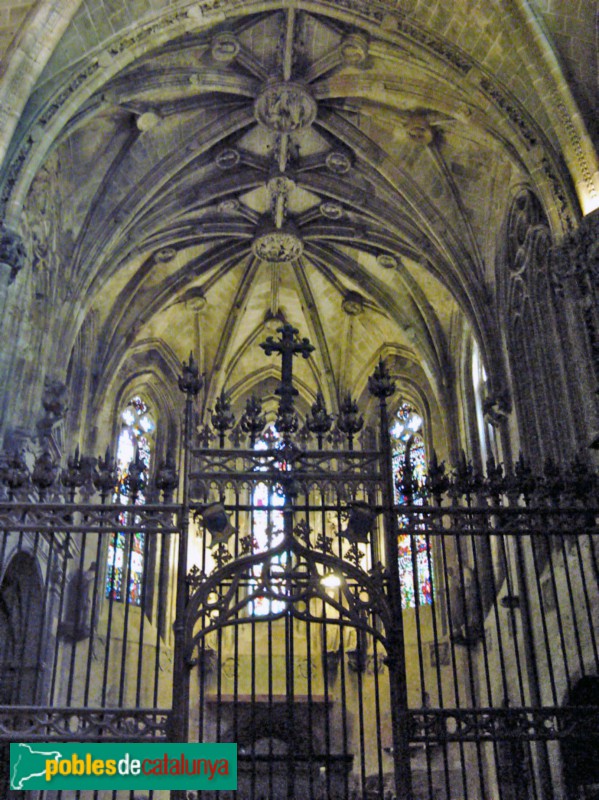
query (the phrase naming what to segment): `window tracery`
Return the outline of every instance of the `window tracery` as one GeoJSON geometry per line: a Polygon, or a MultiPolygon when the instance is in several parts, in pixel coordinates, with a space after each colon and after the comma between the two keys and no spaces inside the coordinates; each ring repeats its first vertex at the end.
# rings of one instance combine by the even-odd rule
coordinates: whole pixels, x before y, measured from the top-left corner
{"type": "MultiPolygon", "coordinates": [[[[121,428],[118,438],[116,455],[117,481],[112,502],[125,506],[146,504],[146,490],[154,446],[155,422],[149,411],[149,407],[141,397],[134,395],[121,414],[121,428]],[[131,465],[136,462],[140,470],[134,491],[131,486],[130,477],[131,465]]],[[[123,532],[114,532],[109,543],[107,555],[105,596],[116,601],[123,601],[125,594],[130,604],[137,606],[142,605],[142,594],[146,548],[145,534],[141,532],[126,536],[123,532]],[[128,574],[128,587],[126,592],[124,586],[128,574]]],[[[127,512],[123,511],[121,518],[124,523],[127,512]]]]}
{"type": "MultiPolygon", "coordinates": [[[[284,528],[283,506],[286,499],[272,483],[260,482],[255,486],[252,496],[252,505],[253,509],[252,526],[253,553],[262,553],[278,545],[283,540],[284,528]]],[[[279,586],[284,595],[284,587],[280,586],[282,579],[277,579],[276,572],[284,572],[285,554],[280,554],[265,564],[259,564],[252,567],[251,592],[255,589],[264,578],[263,569],[270,569],[269,585],[277,591],[279,586]]],[[[285,603],[265,596],[257,596],[251,601],[250,614],[257,616],[262,616],[279,613],[285,609],[285,603]]],[[[259,451],[273,448],[281,438],[274,424],[270,424],[253,448],[259,451]]]]}
{"type": "MultiPolygon", "coordinates": [[[[392,463],[395,491],[395,503],[400,506],[409,503],[418,505],[423,503],[424,495],[423,491],[426,468],[426,455],[422,429],[423,419],[409,403],[403,402],[397,411],[390,431],[392,446],[392,463]],[[404,474],[407,456],[412,467],[413,488],[411,498],[405,492],[404,474]]],[[[432,555],[424,534],[412,536],[400,533],[398,537],[399,561],[399,570],[402,594],[402,608],[412,608],[417,605],[427,605],[433,602],[432,574],[433,566],[432,555]]],[[[406,524],[400,513],[399,520],[400,529],[406,524]]]]}

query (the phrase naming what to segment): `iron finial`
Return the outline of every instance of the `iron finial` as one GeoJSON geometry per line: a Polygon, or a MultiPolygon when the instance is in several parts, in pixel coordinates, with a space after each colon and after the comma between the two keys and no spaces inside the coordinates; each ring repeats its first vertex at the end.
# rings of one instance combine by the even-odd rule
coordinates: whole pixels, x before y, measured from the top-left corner
{"type": "Polygon", "coordinates": [[[381,357],[373,374],[368,380],[368,389],[372,395],[381,399],[388,397],[394,394],[396,387],[394,380],[392,379],[383,359],[381,357]]]}
{"type": "Polygon", "coordinates": [[[193,353],[190,352],[189,363],[183,362],[182,367],[182,374],[178,380],[179,389],[184,393],[193,396],[197,396],[203,385],[203,379],[199,374],[199,369],[193,358],[193,353]]]}

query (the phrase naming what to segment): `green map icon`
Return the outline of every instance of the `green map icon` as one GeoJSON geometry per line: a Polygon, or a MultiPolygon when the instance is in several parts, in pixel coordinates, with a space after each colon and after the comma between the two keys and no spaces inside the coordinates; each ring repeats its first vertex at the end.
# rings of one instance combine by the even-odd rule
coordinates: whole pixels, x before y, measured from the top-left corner
{"type": "Polygon", "coordinates": [[[12,765],[11,776],[11,789],[16,790],[28,790],[27,781],[33,778],[45,777],[46,767],[46,762],[50,759],[59,760],[62,756],[62,752],[44,749],[42,744],[39,749],[28,744],[20,743],[11,747],[11,761],[12,765]],[[17,750],[16,754],[13,748],[17,750]]]}

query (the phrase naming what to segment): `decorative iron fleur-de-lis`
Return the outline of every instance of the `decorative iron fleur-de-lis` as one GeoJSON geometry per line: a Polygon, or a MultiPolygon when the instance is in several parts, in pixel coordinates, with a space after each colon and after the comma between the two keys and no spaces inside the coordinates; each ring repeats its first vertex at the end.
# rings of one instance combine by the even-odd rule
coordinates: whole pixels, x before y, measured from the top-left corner
{"type": "Polygon", "coordinates": [[[262,431],[266,425],[266,417],[262,412],[262,401],[253,395],[247,399],[245,408],[240,420],[240,427],[242,431],[250,436],[250,448],[254,446],[256,438],[262,431]]]}
{"type": "Polygon", "coordinates": [[[506,483],[501,464],[496,464],[494,458],[491,454],[487,460],[486,471],[486,478],[484,482],[484,487],[487,493],[496,504],[498,504],[502,494],[505,493],[506,483]]]}
{"type": "Polygon", "coordinates": [[[82,486],[85,480],[85,476],[83,472],[80,456],[79,446],[77,446],[74,455],[68,457],[66,469],[63,469],[61,476],[61,483],[68,490],[70,502],[74,501],[76,490],[82,486]]]}
{"type": "Polygon", "coordinates": [[[506,476],[506,494],[513,500],[517,500],[521,494],[525,502],[527,505],[536,491],[537,485],[537,480],[533,474],[529,464],[521,452],[514,466],[513,473],[506,476]]]}
{"type": "Polygon", "coordinates": [[[110,448],[108,446],[104,458],[100,456],[98,460],[98,471],[93,480],[96,488],[100,493],[102,502],[104,502],[109,494],[114,492],[118,478],[118,473],[115,460],[111,454],[110,448]]]}
{"type": "Polygon", "coordinates": [[[379,399],[386,398],[394,394],[396,387],[395,383],[387,369],[384,361],[380,359],[372,375],[368,380],[368,389],[371,394],[379,399]]]}
{"type": "Polygon", "coordinates": [[[285,407],[281,404],[278,410],[275,424],[277,429],[283,436],[295,433],[299,427],[299,420],[297,414],[291,405],[290,407],[285,407]]]}
{"type": "Polygon", "coordinates": [[[540,489],[540,495],[554,505],[558,505],[561,499],[561,496],[565,486],[561,470],[559,466],[549,457],[545,461],[540,489]]]}
{"type": "Polygon", "coordinates": [[[425,485],[427,492],[435,498],[436,502],[440,505],[444,493],[448,490],[450,482],[446,472],[445,462],[438,463],[437,453],[433,450],[428,469],[425,481],[425,485]]]}
{"type": "Polygon", "coordinates": [[[147,467],[146,463],[140,454],[139,449],[136,448],[135,456],[133,460],[129,463],[125,480],[125,485],[134,503],[139,493],[145,489],[146,485],[146,471],[147,467]]]}
{"type": "Polygon", "coordinates": [[[596,492],[597,488],[597,475],[592,472],[587,461],[578,454],[564,476],[564,493],[567,501],[572,502],[579,501],[584,502],[588,502],[596,492]]]}
{"type": "Polygon", "coordinates": [[[215,402],[215,407],[211,417],[211,421],[214,428],[219,432],[220,438],[220,448],[224,447],[225,437],[225,433],[235,425],[235,417],[231,409],[231,403],[229,394],[223,389],[220,395],[215,402]]]}
{"type": "Polygon", "coordinates": [[[464,495],[468,504],[471,500],[473,495],[479,491],[482,485],[482,477],[475,471],[471,461],[467,461],[464,451],[462,450],[458,463],[454,469],[453,474],[453,479],[450,492],[453,497],[458,498],[464,495]]]}
{"type": "Polygon", "coordinates": [[[349,450],[353,450],[353,438],[362,428],[364,424],[364,420],[360,412],[356,401],[352,399],[351,395],[348,393],[340,408],[337,424],[338,429],[348,437],[348,446],[349,450]]]}
{"type": "Polygon", "coordinates": [[[324,402],[323,395],[318,391],[316,398],[316,402],[312,405],[310,413],[306,418],[306,426],[309,431],[317,436],[318,445],[318,449],[322,449],[324,435],[330,430],[333,420],[333,415],[328,413],[324,402]]]}
{"type": "Polygon", "coordinates": [[[192,352],[190,354],[189,363],[182,362],[182,374],[178,379],[179,389],[184,393],[191,396],[197,396],[203,385],[203,379],[199,374],[199,370],[197,365],[194,360],[192,352]]]}
{"type": "Polygon", "coordinates": [[[27,485],[30,477],[28,468],[23,458],[17,451],[10,453],[5,453],[0,463],[0,480],[8,490],[9,499],[13,499],[15,493],[27,485]]]}
{"type": "Polygon", "coordinates": [[[38,490],[40,499],[44,497],[48,489],[52,487],[56,480],[58,472],[58,468],[54,463],[53,459],[48,451],[44,451],[37,459],[35,463],[31,478],[34,485],[38,490]]]}

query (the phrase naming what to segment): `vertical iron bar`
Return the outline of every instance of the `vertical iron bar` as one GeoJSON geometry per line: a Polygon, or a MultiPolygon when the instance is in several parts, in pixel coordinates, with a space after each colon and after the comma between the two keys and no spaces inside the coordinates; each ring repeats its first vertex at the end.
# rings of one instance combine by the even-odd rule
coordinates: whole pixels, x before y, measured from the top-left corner
{"type": "MultiPolygon", "coordinates": [[[[381,726],[382,722],[381,713],[381,699],[379,673],[379,642],[376,637],[373,637],[373,677],[375,704],[376,745],[376,754],[379,790],[381,796],[384,796],[384,774],[382,752],[382,735],[381,726]]],[[[371,626],[376,629],[379,621],[378,617],[373,614],[371,616],[371,626]]]]}
{"type": "MultiPolygon", "coordinates": [[[[465,558],[462,547],[463,520],[457,513],[454,520],[457,530],[456,545],[457,563],[459,576],[458,580],[460,595],[460,600],[463,608],[465,636],[466,660],[468,667],[468,681],[470,692],[470,706],[476,708],[478,703],[476,675],[474,665],[471,642],[472,633],[471,624],[468,618],[468,597],[465,586],[465,558]]],[[[475,744],[480,793],[484,796],[483,767],[483,762],[481,742],[477,736],[475,744]]],[[[457,498],[454,498],[455,508],[458,508],[457,498]]]]}
{"type": "MultiPolygon", "coordinates": [[[[437,585],[437,580],[433,569],[432,546],[429,529],[429,519],[423,514],[423,522],[428,574],[430,578],[431,614],[433,634],[433,651],[435,655],[436,669],[437,708],[443,709],[445,705],[444,701],[442,671],[439,643],[439,626],[437,618],[438,610],[442,600],[441,594],[444,581],[439,581],[439,589],[437,585]]],[[[447,741],[441,742],[442,750],[444,780],[446,797],[450,797],[449,755],[447,741]]],[[[444,732],[442,719],[438,716],[434,727],[435,733],[444,732]]]]}
{"type": "MultiPolygon", "coordinates": [[[[340,665],[339,694],[341,710],[342,746],[342,755],[346,757],[349,753],[348,713],[347,704],[344,700],[348,697],[347,676],[346,672],[347,664],[344,631],[343,627],[340,627],[340,665]]],[[[327,800],[331,800],[332,795],[331,780],[331,770],[327,768],[327,800]]],[[[346,777],[345,784],[345,792],[347,797],[349,794],[349,787],[348,780],[346,777]]],[[[329,742],[329,748],[332,744],[333,750],[337,750],[335,749],[334,735],[329,742]]]]}
{"type": "MultiPolygon", "coordinates": [[[[66,578],[70,548],[71,534],[67,533],[63,546],[62,564],[60,569],[61,575],[61,581],[57,614],[57,619],[61,620],[62,618],[65,598],[66,578]]],[[[56,696],[57,686],[57,682],[59,677],[57,668],[60,648],[59,637],[55,636],[54,651],[52,662],[54,666],[53,668],[52,681],[49,701],[53,703],[56,696]]]]}
{"type": "Polygon", "coordinates": [[[395,780],[395,792],[398,799],[405,800],[412,800],[413,795],[410,763],[408,702],[403,619],[398,561],[399,557],[397,534],[397,522],[394,504],[392,465],[392,456],[387,405],[386,391],[379,391],[380,446],[386,565],[388,574],[387,589],[393,623],[387,632],[392,722],[393,751],[395,780]]]}
{"type": "Polygon", "coordinates": [[[159,538],[160,546],[159,576],[158,585],[158,603],[159,607],[158,612],[156,638],[156,645],[154,663],[153,700],[154,708],[158,705],[160,667],[161,644],[161,629],[162,635],[166,635],[167,626],[166,617],[166,608],[163,612],[160,608],[162,600],[165,596],[165,592],[168,572],[170,535],[162,532],[159,538]],[[161,628],[161,618],[163,627],[161,628]],[[164,614],[163,618],[160,614],[164,614]]]}
{"type": "MultiPolygon", "coordinates": [[[[148,571],[150,547],[156,551],[158,534],[157,529],[151,531],[152,541],[150,541],[150,530],[148,530],[148,516],[146,512],[145,519],[145,524],[142,569],[142,577],[140,589],[141,594],[140,601],[140,617],[139,640],[137,658],[136,683],[136,692],[135,703],[136,707],[140,707],[141,703],[144,660],[143,653],[146,613],[151,617],[151,608],[147,609],[146,604],[148,582],[154,580],[154,574],[150,575],[148,571]]],[[[156,649],[158,649],[158,632],[156,638],[156,649]]]]}
{"type": "MultiPolygon", "coordinates": [[[[288,733],[287,744],[288,752],[291,756],[288,761],[287,790],[287,800],[293,800],[294,796],[296,744],[295,717],[295,701],[294,670],[295,665],[293,633],[293,618],[288,607],[285,614],[285,673],[286,707],[288,733]]],[[[283,510],[284,533],[287,544],[292,541],[293,533],[293,505],[291,497],[285,491],[285,502],[283,510]]],[[[288,593],[292,594],[294,588],[288,587],[288,593]]],[[[287,558],[291,561],[291,553],[288,552],[287,558]]]]}
{"type": "Polygon", "coordinates": [[[256,736],[254,735],[256,731],[256,704],[257,700],[256,695],[256,625],[255,618],[253,615],[251,623],[251,668],[250,709],[251,760],[251,778],[250,799],[254,800],[256,792],[257,765],[256,762],[256,736]]]}
{"type": "MultiPolygon", "coordinates": [[[[80,659],[76,660],[78,641],[76,635],[76,631],[74,631],[73,641],[71,643],[71,654],[69,670],[66,703],[68,707],[72,701],[73,688],[77,663],[80,659]]],[[[83,571],[85,559],[87,533],[83,532],[81,539],[79,562],[78,569],[81,576],[83,575],[83,571]]]]}
{"type": "MultiPolygon", "coordinates": [[[[54,603],[52,583],[52,575],[53,563],[55,558],[54,549],[56,537],[56,531],[50,535],[47,557],[47,571],[42,604],[41,617],[43,630],[40,636],[38,644],[37,663],[40,664],[47,659],[45,654],[49,654],[51,639],[52,616],[54,603]],[[47,635],[44,634],[47,627],[47,635]]],[[[35,692],[35,702],[42,704],[52,702],[46,696],[48,681],[44,679],[41,668],[37,676],[35,692]]],[[[49,668],[54,672],[58,665],[51,662],[49,668]]],[[[0,559],[0,565],[4,560],[0,559]]],[[[56,623],[60,625],[60,619],[56,623]]],[[[58,629],[55,636],[58,637],[58,629]]]]}
{"type": "MultiPolygon", "coordinates": [[[[169,740],[175,742],[187,742],[189,733],[189,683],[190,675],[185,655],[186,647],[186,611],[188,600],[187,573],[188,546],[190,513],[190,465],[191,459],[193,407],[194,397],[198,395],[202,385],[198,369],[190,355],[189,365],[183,364],[183,373],[178,382],[180,390],[186,395],[184,423],[182,498],[179,520],[179,541],[176,586],[176,611],[174,628],[174,642],[172,704],[169,735],[169,740]]],[[[171,800],[185,800],[185,791],[174,791],[171,800]]]]}
{"type": "MultiPolygon", "coordinates": [[[[360,628],[356,628],[356,644],[357,666],[356,674],[357,684],[358,718],[358,733],[360,764],[360,772],[362,792],[362,797],[366,800],[366,750],[364,708],[364,699],[363,676],[365,671],[365,667],[367,650],[367,642],[365,634],[360,628]]],[[[360,590],[356,587],[356,593],[360,590]]]]}
{"type": "MultiPolygon", "coordinates": [[[[455,638],[456,634],[454,628],[454,616],[456,612],[452,605],[450,590],[450,580],[447,551],[445,536],[441,535],[440,539],[442,568],[443,572],[443,581],[445,585],[448,623],[451,668],[453,681],[454,701],[456,708],[461,708],[460,683],[458,679],[458,666],[457,662],[455,638]]],[[[458,745],[460,757],[460,767],[462,783],[462,791],[464,800],[468,800],[469,792],[466,769],[466,754],[463,741],[459,741],[458,745]]],[[[450,515],[448,524],[452,525],[452,520],[450,515]]],[[[440,517],[441,522],[444,517],[440,517]]]]}
{"type": "Polygon", "coordinates": [[[590,632],[595,671],[599,674],[599,656],[593,618],[592,604],[589,595],[589,591],[582,552],[580,546],[580,542],[583,526],[577,527],[575,534],[575,545],[581,580],[583,590],[584,604],[586,612],[588,628],[590,632]]]}
{"type": "MultiPolygon", "coordinates": [[[[96,565],[92,593],[92,599],[89,642],[85,674],[85,679],[83,699],[84,706],[90,705],[89,701],[92,673],[92,663],[97,630],[97,621],[99,602],[99,594],[104,588],[100,589],[100,580],[102,573],[102,568],[101,559],[103,551],[102,534],[98,532],[97,537],[97,543],[95,551],[95,563],[96,565]]],[[[101,527],[105,523],[103,514],[101,517],[101,527]]]]}
{"type": "MultiPolygon", "coordinates": [[[[549,612],[545,598],[543,596],[543,592],[541,580],[541,568],[539,564],[538,552],[531,537],[531,557],[534,571],[534,575],[539,603],[540,617],[543,640],[547,665],[547,670],[551,691],[551,699],[553,704],[557,706],[559,704],[556,679],[553,662],[551,640],[547,623],[549,612]]],[[[550,586],[553,593],[553,587],[547,579],[546,585],[550,586]]],[[[557,597],[555,601],[557,605],[557,597]]]]}
{"type": "MultiPolygon", "coordinates": [[[[571,621],[578,658],[578,674],[585,675],[585,665],[581,641],[577,615],[577,608],[579,604],[575,600],[571,577],[565,538],[561,532],[558,534],[553,534],[558,537],[558,542],[560,546],[563,563],[563,568],[567,590],[567,595],[571,613],[571,621]]],[[[557,522],[558,526],[560,522],[558,518],[557,522]]]]}
{"type": "MultiPolygon", "coordinates": [[[[526,567],[521,536],[515,536],[516,554],[516,563],[518,586],[518,594],[520,601],[526,667],[527,667],[530,697],[533,705],[538,708],[542,707],[542,703],[534,638],[534,630],[532,624],[528,588],[526,574],[526,567]]],[[[535,750],[539,765],[540,780],[539,793],[542,800],[550,800],[553,795],[551,776],[547,745],[546,741],[536,741],[535,750]]]]}

